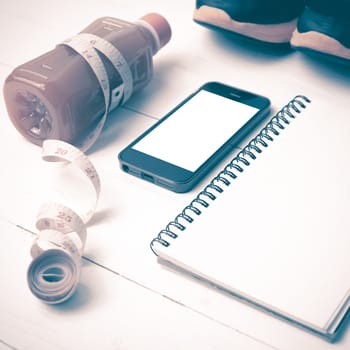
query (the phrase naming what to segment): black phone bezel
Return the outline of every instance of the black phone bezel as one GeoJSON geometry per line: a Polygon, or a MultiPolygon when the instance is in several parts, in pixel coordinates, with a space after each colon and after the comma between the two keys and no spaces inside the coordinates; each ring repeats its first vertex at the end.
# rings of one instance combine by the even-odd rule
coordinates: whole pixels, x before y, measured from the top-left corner
{"type": "Polygon", "coordinates": [[[122,170],[128,173],[173,191],[181,193],[186,192],[193,188],[221,159],[251,132],[257,124],[261,123],[268,113],[270,105],[270,100],[266,97],[227,85],[217,82],[210,82],[203,85],[193,93],[186,98],[131,143],[119,153],[118,157],[122,170]],[[163,122],[192,98],[201,90],[205,90],[247,105],[255,107],[260,110],[227,140],[202,164],[193,172],[187,170],[134,149],[132,147],[160,124],[163,122]]]}

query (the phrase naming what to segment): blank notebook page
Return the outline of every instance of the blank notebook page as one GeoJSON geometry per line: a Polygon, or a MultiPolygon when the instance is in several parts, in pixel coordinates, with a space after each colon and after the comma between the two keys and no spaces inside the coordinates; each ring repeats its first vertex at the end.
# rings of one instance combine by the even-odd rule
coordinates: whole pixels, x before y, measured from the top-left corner
{"type": "Polygon", "coordinates": [[[350,271],[350,121],[348,112],[332,112],[332,108],[315,99],[269,145],[231,184],[206,210],[189,225],[169,247],[160,247],[158,252],[161,257],[249,299],[306,324],[322,329],[327,328],[333,315],[346,299],[349,303],[350,271]]]}

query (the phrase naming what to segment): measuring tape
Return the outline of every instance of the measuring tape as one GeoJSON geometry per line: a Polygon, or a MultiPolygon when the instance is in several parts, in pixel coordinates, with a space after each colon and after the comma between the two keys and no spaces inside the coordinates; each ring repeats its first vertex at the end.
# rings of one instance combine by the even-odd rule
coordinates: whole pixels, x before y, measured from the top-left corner
{"type": "Polygon", "coordinates": [[[94,198],[90,209],[85,213],[79,214],[64,204],[53,202],[46,203],[41,206],[37,217],[36,226],[39,232],[31,248],[32,261],[28,269],[27,278],[30,289],[35,296],[48,303],[57,303],[65,301],[73,294],[77,287],[80,275],[81,258],[84,250],[87,234],[86,225],[94,214],[100,192],[100,179],[94,165],[84,153],[70,144],[57,140],[46,140],[43,144],[42,158],[46,161],[53,162],[62,162],[67,165],[72,164],[88,178],[94,189],[94,198]]]}
{"type": "Polygon", "coordinates": [[[28,269],[27,276],[28,285],[32,293],[42,301],[53,304],[65,301],[74,293],[78,285],[81,269],[81,259],[86,241],[87,235],[86,225],[94,214],[100,193],[100,178],[94,166],[84,153],[97,139],[101,132],[106,120],[109,110],[124,102],[131,96],[133,89],[133,83],[132,74],[129,66],[119,50],[106,40],[92,34],[81,33],[60,44],[71,47],[74,51],[84,58],[91,68],[97,78],[103,94],[105,105],[105,111],[97,125],[83,140],[77,148],[61,140],[45,140],[43,144],[42,157],[44,161],[68,163],[72,164],[88,178],[94,189],[94,201],[87,213],[79,214],[67,206],[60,203],[46,203],[40,208],[36,223],[39,233],[31,248],[32,261],[28,269]],[[122,84],[111,90],[107,72],[98,52],[102,53],[113,65],[122,78],[122,84]]]}
{"type": "Polygon", "coordinates": [[[61,44],[68,46],[85,59],[85,60],[93,71],[98,81],[103,93],[105,105],[105,110],[103,115],[95,129],[90,132],[84,139],[81,145],[77,145],[81,150],[86,151],[96,140],[100,134],[105,123],[109,110],[115,107],[129,99],[133,90],[133,80],[131,71],[129,66],[125,59],[119,50],[108,41],[93,34],[85,33],[81,33],[67,40],[61,44]],[[102,60],[97,52],[100,52],[108,59],[119,74],[123,83],[115,88],[111,92],[108,76],[102,60]]]}

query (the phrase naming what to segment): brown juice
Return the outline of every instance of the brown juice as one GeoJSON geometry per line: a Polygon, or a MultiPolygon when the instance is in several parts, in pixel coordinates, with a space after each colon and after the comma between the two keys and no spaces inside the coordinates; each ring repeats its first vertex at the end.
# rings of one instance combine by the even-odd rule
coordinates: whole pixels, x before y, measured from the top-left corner
{"type": "MultiPolygon", "coordinates": [[[[20,133],[32,142],[39,145],[46,139],[59,139],[73,144],[91,130],[104,113],[106,108],[102,90],[95,74],[86,60],[69,46],[59,45],[56,48],[14,69],[4,83],[4,97],[9,116],[13,123],[20,133]]],[[[90,33],[106,40],[118,49],[130,68],[132,77],[132,91],[136,92],[147,85],[153,75],[153,55],[168,42],[171,36],[171,31],[168,22],[161,16],[157,14],[148,14],[135,23],[130,23],[116,18],[106,17],[98,19],[83,30],[82,33],[90,33]]],[[[123,83],[121,76],[110,61],[103,54],[99,53],[100,58],[107,73],[111,92],[123,83]]],[[[112,104],[111,109],[117,107],[112,104]]]]}

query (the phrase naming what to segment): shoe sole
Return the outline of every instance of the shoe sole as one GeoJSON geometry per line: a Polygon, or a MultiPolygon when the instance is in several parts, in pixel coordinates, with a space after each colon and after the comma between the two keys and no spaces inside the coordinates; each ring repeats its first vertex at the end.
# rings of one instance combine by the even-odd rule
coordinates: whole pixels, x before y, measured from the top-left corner
{"type": "Polygon", "coordinates": [[[321,33],[315,31],[311,31],[303,33],[301,33],[296,29],[293,34],[291,40],[291,46],[296,49],[300,49],[309,50],[321,53],[327,55],[338,57],[346,60],[350,60],[350,49],[344,46],[335,39],[331,37],[321,33]]]}
{"type": "Polygon", "coordinates": [[[282,44],[289,43],[297,24],[297,18],[285,23],[273,24],[261,24],[240,22],[233,19],[224,11],[220,9],[204,5],[194,10],[193,20],[201,24],[209,25],[220,28],[245,36],[261,41],[276,44],[282,44]]]}

